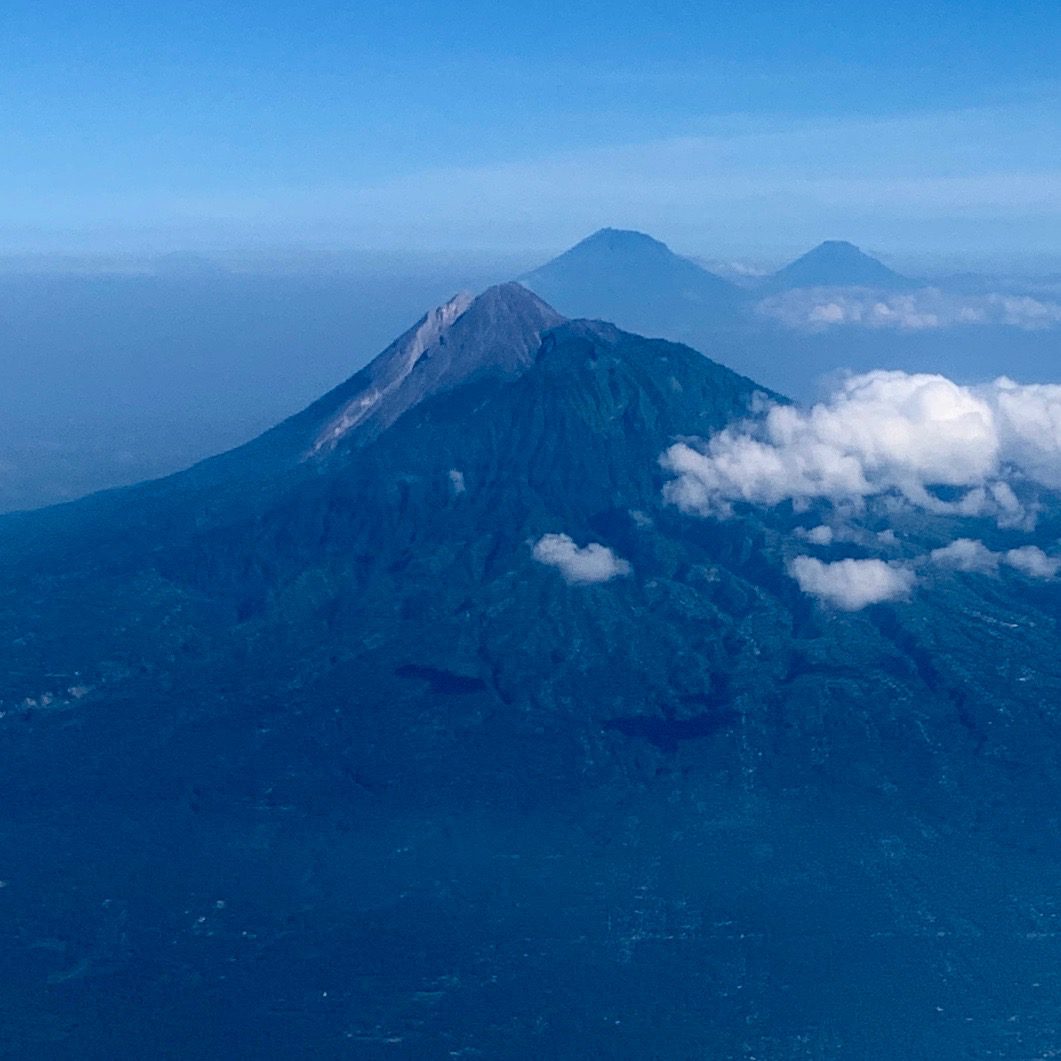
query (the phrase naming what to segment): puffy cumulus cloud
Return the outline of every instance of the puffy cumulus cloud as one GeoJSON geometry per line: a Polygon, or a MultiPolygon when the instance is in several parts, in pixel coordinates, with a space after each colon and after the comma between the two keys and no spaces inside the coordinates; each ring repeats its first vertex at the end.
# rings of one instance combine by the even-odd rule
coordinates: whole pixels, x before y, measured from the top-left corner
{"type": "Polygon", "coordinates": [[[1061,567],[1061,559],[1049,556],[1040,548],[1030,545],[1009,550],[1004,555],[1004,562],[1032,578],[1052,579],[1061,567]]]}
{"type": "Polygon", "coordinates": [[[546,534],[533,545],[533,558],[544,565],[556,567],[568,582],[579,584],[599,583],[629,574],[631,570],[630,564],[616,555],[611,549],[599,543],[591,543],[583,547],[577,546],[571,537],[565,534],[546,534]]]}
{"type": "Polygon", "coordinates": [[[802,591],[842,610],[857,611],[871,604],[907,599],[917,582],[913,567],[928,564],[963,572],[996,574],[1002,566],[1012,567],[1030,578],[1053,579],[1061,569],[1061,558],[1050,556],[1036,546],[1025,546],[1000,552],[992,551],[981,541],[965,538],[954,541],[913,562],[913,566],[873,559],[845,559],[830,563],[805,555],[796,556],[788,565],[789,574],[796,580],[802,591]]]}
{"type": "Polygon", "coordinates": [[[788,569],[802,591],[843,610],[856,611],[875,603],[904,599],[909,596],[915,582],[915,576],[909,568],[875,559],[845,559],[829,563],[801,554],[790,562],[788,569]]]}
{"type": "Polygon", "coordinates": [[[685,511],[706,515],[728,516],[735,501],[772,506],[787,500],[800,505],[819,498],[858,509],[870,496],[892,493],[923,509],[940,514],[994,516],[1002,526],[1028,525],[1033,517],[1020,503],[1010,483],[1023,479],[1061,489],[1061,385],[1022,386],[1004,378],[982,388],[963,387],[940,375],[877,371],[847,379],[835,395],[806,411],[794,406],[771,406],[759,420],[745,422],[722,431],[703,445],[675,444],[663,455],[662,464],[675,476],[665,487],[665,497],[685,511]]]}
{"type": "Polygon", "coordinates": [[[1024,295],[993,294],[979,295],[956,295],[928,287],[911,292],[895,293],[858,288],[801,288],[766,298],[756,305],[758,313],[794,329],[820,331],[839,326],[849,326],[906,331],[920,331],[961,326],[1003,324],[1031,332],[1061,326],[1061,303],[1024,295]]]}
{"type": "Polygon", "coordinates": [[[1003,563],[1030,577],[1051,580],[1061,568],[1061,558],[1050,556],[1039,547],[1028,545],[1000,552],[993,551],[980,541],[962,538],[931,552],[928,558],[930,563],[966,572],[995,573],[1003,563]]]}
{"type": "Polygon", "coordinates": [[[981,542],[973,539],[963,538],[954,541],[943,547],[934,550],[928,555],[931,563],[965,572],[983,572],[987,573],[997,571],[1000,557],[981,542]]]}
{"type": "Polygon", "coordinates": [[[1003,377],[993,383],[990,391],[997,413],[1002,446],[1011,461],[1025,469],[1030,477],[1051,487],[1061,488],[1061,385],[1053,384],[1021,385],[1003,377]]]}

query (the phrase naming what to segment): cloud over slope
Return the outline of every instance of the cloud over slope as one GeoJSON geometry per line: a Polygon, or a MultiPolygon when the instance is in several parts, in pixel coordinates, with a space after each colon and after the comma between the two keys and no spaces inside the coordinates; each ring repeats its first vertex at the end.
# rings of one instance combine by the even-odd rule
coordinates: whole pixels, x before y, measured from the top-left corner
{"type": "Polygon", "coordinates": [[[609,548],[599,543],[590,543],[584,547],[577,546],[571,537],[565,534],[546,534],[536,542],[533,548],[534,559],[543,564],[557,568],[568,582],[578,584],[601,583],[630,573],[631,568],[628,562],[620,558],[609,548]]]}
{"type": "Polygon", "coordinates": [[[915,577],[909,569],[877,559],[844,559],[830,564],[806,555],[794,557],[789,566],[789,572],[805,593],[823,600],[843,610],[854,611],[875,603],[902,599],[908,596],[915,583],[915,577]]]}
{"type": "Polygon", "coordinates": [[[818,499],[861,506],[868,497],[892,493],[929,512],[958,515],[991,515],[1002,525],[1017,525],[1031,518],[1013,488],[1026,481],[1061,488],[1061,385],[1020,385],[1003,378],[979,389],[962,386],[940,375],[877,371],[849,378],[830,399],[807,410],[792,406],[771,406],[763,418],[726,429],[702,445],[679,442],[663,454],[663,466],[675,475],[665,488],[666,498],[685,511],[705,515],[728,516],[735,501],[770,506],[786,501],[800,503],[818,499]]]}

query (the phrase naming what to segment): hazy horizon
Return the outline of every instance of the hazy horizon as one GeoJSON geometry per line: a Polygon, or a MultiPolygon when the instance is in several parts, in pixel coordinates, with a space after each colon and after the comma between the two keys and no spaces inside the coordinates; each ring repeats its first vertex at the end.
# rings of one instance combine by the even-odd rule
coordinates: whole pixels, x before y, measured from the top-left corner
{"type": "MultiPolygon", "coordinates": [[[[189,275],[212,268],[243,275],[341,275],[398,278],[434,276],[514,278],[546,262],[592,234],[589,229],[569,242],[490,250],[461,246],[436,251],[414,247],[367,248],[354,245],[298,243],[256,245],[252,243],[216,247],[177,242],[131,246],[123,250],[88,249],[73,242],[46,249],[0,252],[0,276],[88,276],[111,275],[146,276],[189,275]]],[[[966,273],[1030,279],[1055,278],[1061,271],[1061,251],[1034,253],[1018,250],[946,251],[926,245],[920,248],[861,244],[861,249],[897,270],[928,280],[966,273]]],[[[617,223],[600,227],[639,231],[667,244],[674,253],[692,260],[709,271],[755,276],[772,272],[829,239],[853,242],[844,232],[827,232],[811,242],[781,241],[774,248],[720,244],[689,244],[666,238],[660,232],[617,223]]]]}

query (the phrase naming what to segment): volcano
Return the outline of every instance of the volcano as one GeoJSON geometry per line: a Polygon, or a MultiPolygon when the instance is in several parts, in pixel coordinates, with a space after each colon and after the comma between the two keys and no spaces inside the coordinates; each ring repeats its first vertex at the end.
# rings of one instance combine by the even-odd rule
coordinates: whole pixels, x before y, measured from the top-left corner
{"type": "MultiPolygon", "coordinates": [[[[787,572],[798,526],[816,513],[739,507],[728,520],[695,519],[666,502],[662,454],[677,440],[706,438],[782,399],[688,347],[561,314],[518,283],[434,309],[362,372],[261,438],[170,478],[0,520],[0,774],[5,1045],[18,1057],[863,1057],[1046,1056],[1055,1041],[1061,946],[1053,882],[1061,869],[1056,808],[1061,797],[1057,584],[1004,573],[931,580],[909,599],[838,612],[805,597],[787,572]]],[[[945,516],[900,519],[897,549],[920,552],[955,535],[945,516]]],[[[1042,510],[1041,534],[1061,534],[1055,510],[1042,510]]],[[[848,556],[840,542],[820,546],[824,556],[848,556]]]]}
{"type": "Polygon", "coordinates": [[[636,332],[671,337],[703,334],[705,321],[716,327],[734,324],[744,299],[739,288],[688,259],[675,254],[665,244],[639,231],[603,228],[521,279],[526,286],[568,315],[613,321],[636,332]]]}
{"type": "Polygon", "coordinates": [[[827,240],[763,280],[760,291],[774,293],[802,288],[829,287],[864,287],[885,290],[907,290],[918,286],[917,282],[894,271],[850,242],[838,240],[827,240]]]}

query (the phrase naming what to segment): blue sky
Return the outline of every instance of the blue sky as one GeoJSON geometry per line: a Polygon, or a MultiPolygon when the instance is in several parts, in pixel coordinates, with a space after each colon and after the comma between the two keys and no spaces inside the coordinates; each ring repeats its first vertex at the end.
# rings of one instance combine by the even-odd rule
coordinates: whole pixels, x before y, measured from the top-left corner
{"type": "Polygon", "coordinates": [[[1061,246],[1061,84],[1057,69],[1061,6],[1043,2],[843,4],[631,3],[278,3],[8,3],[0,12],[0,248],[200,248],[307,241],[369,247],[510,249],[559,247],[604,224],[647,228],[685,250],[720,253],[788,251],[820,238],[842,236],[877,247],[985,252],[1023,249],[1044,254],[1061,246]]]}

